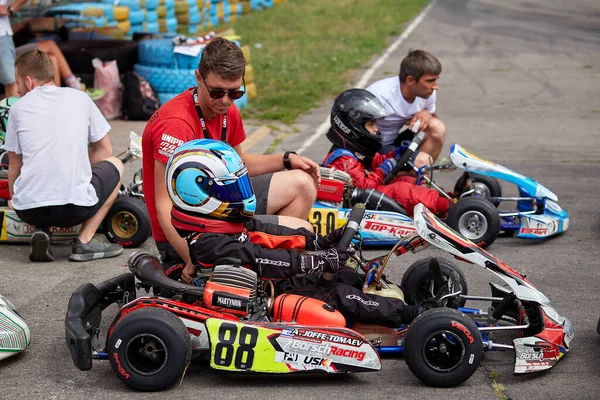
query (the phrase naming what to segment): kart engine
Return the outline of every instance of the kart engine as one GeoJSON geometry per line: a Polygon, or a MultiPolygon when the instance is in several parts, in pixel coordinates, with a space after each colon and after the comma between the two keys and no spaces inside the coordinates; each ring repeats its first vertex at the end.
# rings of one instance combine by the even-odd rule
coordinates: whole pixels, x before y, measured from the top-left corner
{"type": "Polygon", "coordinates": [[[317,200],[326,203],[331,203],[332,206],[336,206],[338,207],[343,205],[344,201],[348,199],[348,190],[352,185],[350,175],[345,172],[330,168],[320,167],[321,181],[318,187],[317,200]]]}
{"type": "Polygon", "coordinates": [[[205,307],[223,312],[240,316],[247,316],[254,307],[257,297],[257,283],[258,281],[256,272],[245,268],[229,265],[218,265],[215,266],[210,279],[206,284],[203,300],[205,307]]]}

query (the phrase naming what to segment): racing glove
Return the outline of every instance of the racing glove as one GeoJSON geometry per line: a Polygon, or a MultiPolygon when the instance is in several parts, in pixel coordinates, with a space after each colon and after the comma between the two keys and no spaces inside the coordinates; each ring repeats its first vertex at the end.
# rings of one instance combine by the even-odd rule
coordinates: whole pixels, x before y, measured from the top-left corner
{"type": "Polygon", "coordinates": [[[393,169],[397,162],[398,161],[394,158],[389,158],[385,160],[377,167],[380,169],[384,172],[385,176],[389,175],[390,173],[393,169]]]}
{"type": "Polygon", "coordinates": [[[337,228],[331,232],[326,235],[321,235],[317,233],[315,234],[315,238],[312,242],[314,248],[306,248],[309,250],[326,250],[331,248],[335,246],[338,242],[342,235],[343,228],[337,228]]]}
{"type": "Polygon", "coordinates": [[[344,266],[353,251],[347,249],[335,248],[331,248],[323,253],[315,254],[301,254],[300,267],[301,272],[310,274],[314,273],[327,272],[334,273],[344,266]]]}

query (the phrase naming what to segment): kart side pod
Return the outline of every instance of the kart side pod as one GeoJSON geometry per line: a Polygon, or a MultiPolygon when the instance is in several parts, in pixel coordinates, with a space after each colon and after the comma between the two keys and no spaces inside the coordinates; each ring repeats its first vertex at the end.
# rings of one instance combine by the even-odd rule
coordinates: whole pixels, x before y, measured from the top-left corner
{"type": "Polygon", "coordinates": [[[300,324],[317,325],[332,327],[346,327],[346,321],[343,315],[330,305],[322,301],[313,298],[292,294],[283,294],[276,298],[274,304],[273,313],[275,322],[292,322],[300,324]]]}

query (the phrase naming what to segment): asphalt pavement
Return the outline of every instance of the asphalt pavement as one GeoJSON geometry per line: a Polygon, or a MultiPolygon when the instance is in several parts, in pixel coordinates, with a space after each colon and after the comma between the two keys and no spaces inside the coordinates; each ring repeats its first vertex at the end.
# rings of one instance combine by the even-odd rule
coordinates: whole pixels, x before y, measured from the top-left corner
{"type": "MultiPolygon", "coordinates": [[[[96,361],[92,370],[84,373],[74,368],[64,341],[64,317],[70,293],[83,282],[96,283],[125,271],[123,265],[130,251],[117,258],[86,263],[68,263],[69,246],[56,246],[57,262],[34,264],[27,261],[29,249],[26,245],[0,245],[0,293],[12,299],[31,327],[32,345],[22,354],[0,363],[0,399],[26,399],[239,398],[284,399],[362,398],[444,399],[448,398],[487,399],[597,399],[600,395],[600,336],[595,331],[600,312],[600,242],[598,235],[600,220],[597,209],[600,187],[597,182],[600,171],[600,34],[600,4],[594,0],[533,0],[527,1],[438,0],[421,23],[377,71],[370,81],[397,74],[400,61],[409,49],[422,48],[435,54],[443,64],[437,112],[448,127],[445,155],[451,144],[457,142],[474,154],[496,162],[535,179],[555,192],[570,217],[570,229],[563,235],[540,243],[510,237],[500,238],[488,249],[498,258],[522,272],[551,300],[554,307],[573,322],[575,333],[572,350],[550,371],[525,376],[512,374],[513,356],[511,352],[486,353],[480,369],[458,388],[438,389],[425,387],[411,373],[402,359],[385,359],[381,372],[339,376],[298,376],[238,375],[218,373],[201,364],[190,366],[181,384],[163,393],[134,393],[117,379],[107,362],[96,361]]],[[[328,115],[331,106],[331,98],[303,117],[277,141],[258,144],[253,151],[299,149],[328,115]]],[[[468,280],[470,294],[488,295],[489,273],[461,263],[468,280]]],[[[413,261],[439,251],[399,257],[385,272],[396,281],[413,261]]],[[[329,145],[321,136],[304,154],[321,162],[329,145]]],[[[114,132],[115,150],[125,145],[129,125],[116,123],[121,132],[114,132]]],[[[459,173],[451,172],[434,177],[441,185],[451,188],[459,173]]],[[[504,194],[516,194],[514,187],[503,185],[504,194]]],[[[110,320],[115,310],[107,310],[106,319],[110,320]]],[[[128,175],[138,165],[127,165],[128,175]]],[[[150,240],[143,247],[154,250],[150,240]]],[[[364,71],[356,71],[356,82],[364,71]]]]}

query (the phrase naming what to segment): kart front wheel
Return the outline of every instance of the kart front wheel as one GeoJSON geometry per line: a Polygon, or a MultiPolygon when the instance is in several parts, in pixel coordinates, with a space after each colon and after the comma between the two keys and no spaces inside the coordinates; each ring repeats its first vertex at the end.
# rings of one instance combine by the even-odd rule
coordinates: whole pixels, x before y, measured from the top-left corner
{"type": "Polygon", "coordinates": [[[107,351],[111,366],[120,380],[135,389],[145,391],[156,391],[164,389],[176,382],[183,374],[191,358],[191,344],[189,335],[185,326],[181,320],[172,313],[162,309],[149,307],[133,311],[116,324],[108,340],[107,351]]]}
{"type": "Polygon", "coordinates": [[[483,355],[483,347],[480,333],[472,320],[458,311],[445,308],[440,308],[427,311],[417,317],[409,327],[404,342],[404,355],[406,363],[413,374],[425,384],[435,387],[454,387],[465,381],[477,370],[483,355]]]}
{"type": "Polygon", "coordinates": [[[112,206],[103,221],[102,226],[106,236],[111,242],[120,244],[124,247],[129,248],[136,248],[141,246],[150,236],[151,232],[149,215],[145,203],[137,199],[130,197],[119,197],[112,206]]]}
{"type": "MultiPolygon", "coordinates": [[[[426,258],[417,261],[408,268],[402,277],[401,286],[403,290],[406,303],[414,305],[423,305],[433,299],[440,289],[435,282],[435,277],[431,275],[429,268],[431,258],[426,258]]],[[[456,263],[441,257],[437,257],[438,262],[443,276],[450,279],[458,274],[459,282],[452,282],[454,288],[461,291],[461,295],[468,295],[468,286],[464,274],[456,263]]],[[[447,308],[456,308],[464,306],[466,300],[453,297],[447,300],[447,308]]]]}
{"type": "Polygon", "coordinates": [[[475,197],[467,197],[462,199],[452,206],[448,212],[447,223],[454,230],[464,237],[484,248],[492,244],[499,235],[501,223],[500,216],[497,209],[487,200],[475,197]]]}

